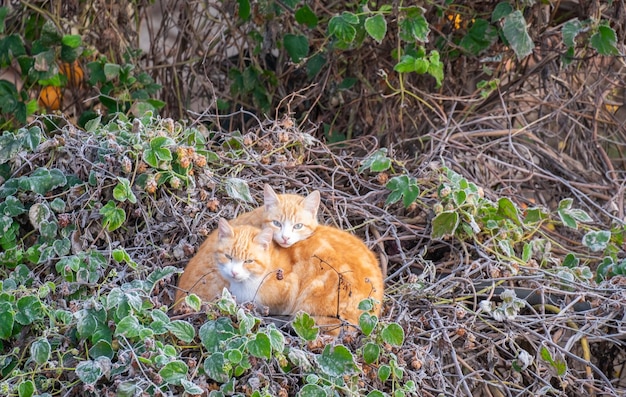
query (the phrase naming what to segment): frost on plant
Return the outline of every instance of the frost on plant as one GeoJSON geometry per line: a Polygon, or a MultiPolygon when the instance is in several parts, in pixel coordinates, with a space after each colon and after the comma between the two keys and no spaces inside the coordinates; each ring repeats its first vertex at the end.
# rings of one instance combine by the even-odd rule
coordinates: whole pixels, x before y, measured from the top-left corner
{"type": "Polygon", "coordinates": [[[506,289],[500,295],[501,303],[497,304],[488,300],[484,300],[480,302],[479,306],[481,310],[489,314],[497,321],[514,320],[518,314],[520,309],[524,307],[526,303],[523,299],[517,298],[514,290],[506,289]]]}

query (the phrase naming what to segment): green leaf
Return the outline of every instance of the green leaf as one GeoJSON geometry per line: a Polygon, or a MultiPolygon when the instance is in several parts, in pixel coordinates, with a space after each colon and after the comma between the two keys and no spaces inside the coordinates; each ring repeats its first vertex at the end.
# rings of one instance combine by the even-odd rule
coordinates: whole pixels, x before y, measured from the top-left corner
{"type": "Polygon", "coordinates": [[[466,34],[461,40],[459,44],[464,50],[475,56],[479,55],[483,51],[491,47],[495,43],[498,38],[498,33],[497,29],[484,19],[476,19],[466,34]]]}
{"type": "Polygon", "coordinates": [[[611,232],[606,230],[601,230],[599,231],[591,231],[587,233],[583,236],[582,243],[593,252],[597,252],[602,251],[607,247],[610,241],[611,237],[611,232]]]}
{"type": "Polygon", "coordinates": [[[363,312],[359,318],[359,325],[363,334],[367,336],[370,335],[375,328],[378,322],[378,317],[367,312],[363,312]]]}
{"type": "Polygon", "coordinates": [[[328,395],[325,389],[320,386],[315,384],[305,384],[299,391],[297,395],[297,397],[327,397],[328,395]]]}
{"type": "Polygon", "coordinates": [[[0,340],[8,340],[12,335],[15,317],[15,312],[13,309],[11,304],[7,302],[0,302],[0,340]]]}
{"type": "Polygon", "coordinates": [[[242,179],[232,177],[234,178],[228,178],[225,182],[225,188],[229,196],[234,199],[251,203],[255,203],[250,193],[248,185],[246,181],[242,179]]]}
{"type": "Polygon", "coordinates": [[[89,356],[93,359],[100,357],[107,357],[108,359],[112,359],[115,353],[111,345],[108,341],[101,339],[96,342],[89,350],[89,356]]]}
{"type": "Polygon", "coordinates": [[[512,13],[513,12],[513,8],[510,3],[506,2],[501,2],[496,5],[492,14],[492,18],[491,20],[492,22],[496,22],[512,13]]]}
{"type": "Polygon", "coordinates": [[[366,158],[362,161],[358,171],[360,174],[368,168],[373,172],[380,172],[388,170],[391,166],[391,159],[387,157],[388,148],[381,148],[375,152],[370,156],[366,158]]]}
{"type": "Polygon", "coordinates": [[[41,143],[42,132],[39,126],[35,126],[28,129],[22,128],[18,131],[18,135],[21,139],[22,146],[30,150],[30,151],[34,151],[39,145],[40,141],[41,143]]]}
{"type": "Polygon", "coordinates": [[[181,360],[175,360],[168,363],[159,371],[159,375],[163,378],[164,381],[170,384],[177,385],[181,385],[181,380],[186,379],[188,371],[188,366],[181,360]]]}
{"type": "Polygon", "coordinates": [[[424,43],[428,42],[428,35],[430,32],[430,28],[421,8],[414,6],[405,9],[407,15],[401,19],[400,26],[400,32],[399,34],[401,39],[406,42],[413,43],[417,41],[424,43]]]}
{"type": "Polygon", "coordinates": [[[254,336],[254,338],[248,341],[246,346],[251,355],[258,358],[263,358],[267,360],[271,359],[271,345],[269,337],[263,333],[259,333],[254,336]]]}
{"type": "Polygon", "coordinates": [[[392,190],[385,203],[387,205],[396,203],[401,197],[405,208],[408,208],[417,198],[419,196],[420,190],[416,183],[415,178],[411,178],[407,175],[401,175],[390,179],[386,186],[387,190],[392,190]]]}
{"type": "Polygon", "coordinates": [[[356,366],[354,358],[349,350],[344,345],[335,345],[337,346],[326,345],[323,352],[318,358],[318,362],[322,371],[328,375],[334,377],[340,377],[357,373],[359,368],[356,366]]]}
{"type": "Polygon", "coordinates": [[[302,35],[285,34],[283,38],[283,44],[291,58],[292,62],[299,63],[302,59],[307,57],[309,53],[309,45],[307,37],[302,35]]]}
{"type": "Polygon", "coordinates": [[[59,187],[63,186],[67,183],[67,179],[61,170],[57,169],[48,170],[48,169],[42,167],[37,169],[29,176],[19,177],[19,186],[23,189],[32,191],[41,195],[43,195],[59,187]]]}
{"type": "Polygon", "coordinates": [[[400,60],[394,67],[394,71],[401,73],[406,73],[415,72],[416,70],[416,58],[410,55],[403,55],[400,60]]]}
{"type": "Polygon", "coordinates": [[[250,19],[251,14],[251,10],[250,1],[248,0],[237,0],[238,6],[238,14],[240,18],[242,21],[246,21],[250,19]]]}
{"type": "Polygon", "coordinates": [[[106,81],[110,81],[117,78],[119,75],[121,70],[121,66],[117,64],[107,63],[106,63],[103,68],[104,75],[106,79],[106,81]]]}
{"type": "Polygon", "coordinates": [[[365,363],[370,364],[374,363],[375,362],[379,359],[380,353],[380,347],[378,344],[371,342],[367,342],[363,349],[363,358],[365,363]]]}
{"type": "Polygon", "coordinates": [[[6,131],[0,137],[0,164],[5,163],[14,158],[15,155],[20,151],[21,147],[21,143],[15,136],[12,132],[6,131]]]}
{"type": "Polygon", "coordinates": [[[17,301],[17,312],[15,318],[17,322],[23,325],[28,325],[44,317],[44,308],[41,302],[38,297],[30,295],[31,296],[25,296],[21,298],[17,301]]]}
{"type": "Polygon", "coordinates": [[[79,47],[82,43],[82,37],[79,35],[64,35],[62,38],[62,44],[69,47],[74,49],[79,47]]]}
{"type": "Polygon", "coordinates": [[[590,43],[591,47],[595,49],[600,55],[619,55],[619,51],[616,46],[617,39],[615,31],[611,27],[604,25],[598,26],[598,31],[592,35],[590,39],[590,43]]]}
{"type": "Polygon", "coordinates": [[[388,380],[391,374],[391,368],[389,365],[385,364],[379,367],[378,374],[379,379],[384,383],[388,380]]]}
{"type": "Polygon", "coordinates": [[[236,336],[236,331],[234,328],[230,319],[226,317],[221,317],[215,320],[208,321],[200,327],[199,334],[202,344],[209,352],[218,352],[221,348],[222,343],[236,336]]]}
{"type": "Polygon", "coordinates": [[[107,366],[107,364],[110,369],[110,361],[105,357],[100,357],[95,360],[91,360],[83,361],[79,362],[75,370],[76,374],[81,381],[89,385],[94,385],[105,373],[105,369],[107,366]]]}
{"type": "Polygon", "coordinates": [[[30,347],[30,355],[33,359],[38,365],[42,365],[47,362],[50,358],[51,352],[51,348],[50,344],[46,338],[40,338],[33,342],[30,347]]]}
{"type": "Polygon", "coordinates": [[[308,314],[304,312],[298,312],[296,316],[292,323],[293,328],[298,336],[306,341],[312,341],[316,339],[319,332],[319,328],[315,324],[314,319],[308,314]]]}
{"type": "Polygon", "coordinates": [[[190,308],[197,312],[200,310],[202,304],[202,300],[195,294],[194,295],[193,293],[186,296],[184,301],[190,308]]]}
{"type": "Polygon", "coordinates": [[[35,391],[35,385],[33,381],[31,380],[24,380],[19,384],[18,389],[18,397],[32,397],[35,391]]]}
{"type": "Polygon", "coordinates": [[[311,10],[309,6],[305,4],[301,7],[295,12],[295,18],[298,23],[305,25],[310,28],[315,28],[318,24],[319,21],[317,15],[311,10]]]}
{"type": "Polygon", "coordinates": [[[203,394],[204,390],[201,387],[186,379],[181,379],[180,381],[182,386],[183,386],[186,393],[186,394],[191,395],[199,395],[203,394]]]}
{"type": "Polygon", "coordinates": [[[503,33],[519,60],[523,59],[533,51],[534,44],[527,30],[527,24],[521,11],[515,10],[504,18],[503,33]]]}
{"type": "Polygon", "coordinates": [[[131,314],[125,317],[120,320],[115,331],[115,335],[119,335],[124,336],[128,338],[133,338],[138,336],[142,328],[138,320],[135,316],[131,314]]]}
{"type": "Polygon", "coordinates": [[[177,273],[181,273],[182,271],[181,269],[173,266],[167,266],[162,268],[156,268],[153,272],[149,274],[145,281],[144,292],[150,295],[155,285],[160,281],[172,275],[177,273]]]}
{"type": "Polygon", "coordinates": [[[436,86],[438,89],[441,85],[444,77],[443,64],[440,60],[440,56],[439,51],[433,50],[429,56],[429,62],[427,71],[431,76],[435,78],[436,82],[436,86]]]}
{"type": "Polygon", "coordinates": [[[193,326],[189,323],[185,321],[180,320],[176,320],[166,325],[166,328],[175,336],[182,341],[186,343],[191,343],[195,336],[195,330],[193,326]]]}
{"type": "Polygon", "coordinates": [[[113,191],[113,195],[116,200],[123,202],[127,200],[131,203],[135,204],[138,200],[132,191],[130,184],[130,181],[126,178],[122,177],[118,177],[118,183],[115,187],[113,191]]]}
{"type": "Polygon", "coordinates": [[[124,211],[120,208],[118,208],[113,200],[109,200],[105,206],[101,208],[99,212],[103,217],[103,226],[107,228],[109,231],[113,231],[117,229],[124,223],[126,219],[126,215],[124,211]]]}
{"type": "Polygon", "coordinates": [[[583,29],[581,22],[577,18],[564,22],[562,29],[562,39],[565,45],[570,48],[575,46],[575,38],[583,29]]]}
{"type": "Polygon", "coordinates": [[[232,373],[232,367],[226,367],[225,364],[224,356],[222,352],[215,352],[208,357],[204,362],[204,370],[208,377],[219,383],[226,383],[229,379],[232,373]]]}
{"type": "Polygon", "coordinates": [[[459,224],[459,217],[457,213],[452,211],[443,211],[436,216],[432,221],[431,239],[440,239],[447,236],[453,236],[459,224]]]}
{"type": "Polygon", "coordinates": [[[521,222],[519,216],[518,210],[515,204],[509,199],[505,197],[503,197],[498,200],[498,209],[497,211],[498,215],[511,220],[516,224],[521,226],[521,222]]]}
{"type": "Polygon", "coordinates": [[[385,342],[398,347],[402,345],[404,341],[404,331],[402,327],[396,323],[391,323],[384,327],[381,334],[383,339],[385,342]]]}
{"type": "MultiPolygon", "coordinates": [[[[20,215],[26,212],[26,210],[22,202],[15,197],[11,195],[5,198],[4,205],[0,204],[0,208],[2,209],[2,213],[10,217],[15,217],[20,215]]],[[[0,230],[0,234],[6,233],[6,230],[0,230]]]]}
{"type": "MultiPolygon", "coordinates": [[[[342,15],[340,16],[334,16],[329,20],[328,26],[329,36],[334,36],[342,42],[347,43],[352,43],[356,36],[356,28],[348,21],[352,18],[346,18],[342,15]]],[[[357,22],[358,24],[358,17],[357,22]]]]}
{"type": "Polygon", "coordinates": [[[364,27],[367,33],[375,40],[380,44],[384,38],[386,34],[387,30],[387,23],[385,19],[382,15],[378,14],[377,15],[371,16],[365,19],[364,27]]]}

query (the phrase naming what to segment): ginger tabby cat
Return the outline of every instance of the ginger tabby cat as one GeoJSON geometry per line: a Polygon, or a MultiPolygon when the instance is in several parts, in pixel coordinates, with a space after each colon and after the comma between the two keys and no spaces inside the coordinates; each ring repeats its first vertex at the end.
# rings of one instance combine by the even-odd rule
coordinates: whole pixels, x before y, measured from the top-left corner
{"type": "Polygon", "coordinates": [[[359,238],[336,228],[318,225],[316,217],[319,204],[319,192],[314,192],[305,198],[295,195],[277,195],[267,184],[264,192],[265,204],[261,208],[241,216],[230,223],[220,218],[218,229],[212,233],[189,263],[180,279],[176,302],[182,300],[186,292],[192,292],[207,300],[220,296],[223,288],[227,287],[239,302],[251,301],[268,308],[271,315],[293,315],[302,310],[315,317],[319,325],[333,325],[335,333],[342,320],[356,325],[361,312],[357,307],[360,300],[372,297],[378,302],[374,312],[379,316],[383,293],[383,277],[376,257],[359,238]],[[241,224],[247,222],[272,226],[263,229],[241,224]],[[273,243],[272,239],[288,247],[282,248],[273,243]],[[280,270],[282,277],[276,277],[280,270]]]}
{"type": "Polygon", "coordinates": [[[241,215],[229,223],[234,226],[241,225],[249,225],[263,228],[270,227],[273,231],[274,241],[282,247],[286,248],[309,237],[318,225],[317,216],[320,200],[320,194],[317,190],[304,197],[293,194],[276,194],[269,184],[264,185],[264,205],[250,212],[241,215]]]}
{"type": "MultiPolygon", "coordinates": [[[[318,225],[317,214],[320,202],[320,195],[317,190],[305,197],[293,194],[276,194],[269,184],[264,185],[264,205],[252,211],[243,214],[229,222],[234,226],[248,225],[260,228],[267,226],[273,230],[274,241],[282,246],[289,246],[310,236],[318,225]]],[[[175,298],[175,305],[179,304],[187,294],[193,292],[207,300],[213,299],[220,295],[223,288],[229,286],[228,282],[215,273],[216,266],[212,259],[213,253],[217,250],[218,238],[218,230],[214,230],[203,243],[194,257],[190,260],[178,282],[178,288],[175,298]]]]}

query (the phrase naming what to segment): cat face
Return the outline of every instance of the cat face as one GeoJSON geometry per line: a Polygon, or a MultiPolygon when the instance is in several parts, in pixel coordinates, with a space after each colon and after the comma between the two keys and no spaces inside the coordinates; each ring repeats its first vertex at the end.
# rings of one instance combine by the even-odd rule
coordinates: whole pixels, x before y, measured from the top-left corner
{"type": "Polygon", "coordinates": [[[218,226],[218,243],[214,254],[216,263],[219,271],[222,276],[233,285],[237,283],[243,284],[248,283],[256,283],[257,279],[262,278],[265,272],[265,264],[269,263],[270,251],[270,247],[272,236],[272,230],[266,229],[259,232],[258,229],[251,227],[240,227],[235,230],[225,219],[220,219],[218,226]]]}
{"type": "Polygon", "coordinates": [[[264,190],[264,200],[265,214],[264,227],[271,228],[273,232],[273,240],[282,247],[288,247],[311,236],[318,224],[317,218],[317,214],[320,202],[320,196],[319,191],[314,191],[306,197],[302,197],[291,195],[284,195],[278,196],[270,186],[266,184],[264,190]]]}

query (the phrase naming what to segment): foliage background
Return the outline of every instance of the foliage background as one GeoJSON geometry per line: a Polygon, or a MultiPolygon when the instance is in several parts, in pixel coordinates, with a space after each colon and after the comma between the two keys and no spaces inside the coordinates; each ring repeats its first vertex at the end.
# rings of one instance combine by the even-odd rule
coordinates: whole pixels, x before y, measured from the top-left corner
{"type": "Polygon", "coordinates": [[[418,9],[403,3],[197,1],[97,2],[22,2],[3,8],[1,112],[4,132],[0,148],[2,186],[2,321],[1,391],[11,395],[96,393],[97,387],[110,394],[206,392],[252,394],[252,384],[268,395],[386,394],[465,394],[617,395],[624,386],[623,326],[624,142],[624,2],[567,1],[509,4],[510,14],[497,2],[431,2],[418,9]],[[158,313],[170,304],[176,269],[181,269],[220,215],[229,218],[259,203],[263,183],[301,193],[315,189],[322,191],[324,221],[358,233],[380,256],[388,288],[385,313],[372,334],[334,342],[347,349],[330,351],[286,332],[282,339],[254,313],[235,311],[227,301],[169,321],[158,313]],[[226,317],[242,332],[227,340],[207,341],[205,324],[219,324],[226,317]],[[248,358],[226,357],[235,372],[211,373],[212,351],[226,346],[248,358]],[[515,37],[528,35],[532,43],[511,41],[505,30],[507,15],[523,16],[515,37]],[[39,97],[49,85],[64,96],[55,110],[39,97]],[[383,15],[387,29],[367,29],[366,19],[383,15]],[[401,344],[393,332],[394,324],[403,327],[401,344]],[[382,352],[370,362],[372,345],[382,352]],[[163,118],[143,116],[158,109],[163,118]],[[479,306],[487,298],[494,307],[479,306]]]}

